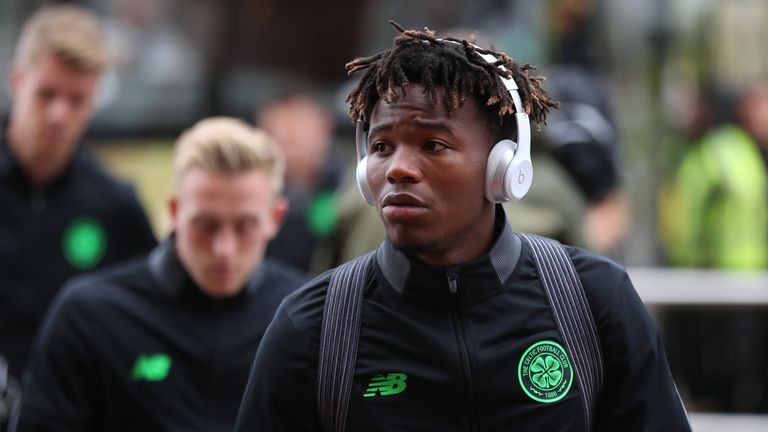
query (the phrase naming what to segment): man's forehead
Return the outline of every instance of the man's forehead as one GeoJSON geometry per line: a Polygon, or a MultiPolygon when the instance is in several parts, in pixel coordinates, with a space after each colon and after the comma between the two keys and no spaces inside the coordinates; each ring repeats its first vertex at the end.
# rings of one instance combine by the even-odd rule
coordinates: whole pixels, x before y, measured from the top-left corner
{"type": "Polygon", "coordinates": [[[415,121],[420,121],[427,127],[437,119],[447,119],[458,116],[459,112],[463,115],[480,115],[477,104],[473,98],[468,98],[462,101],[457,109],[451,113],[447,101],[448,96],[445,89],[441,87],[436,88],[435,96],[425,92],[423,87],[411,84],[407,89],[405,94],[399,93],[397,100],[389,101],[382,98],[376,102],[371,113],[371,123],[379,121],[386,117],[408,117],[415,121]]]}
{"type": "Polygon", "coordinates": [[[272,201],[263,202],[252,197],[248,200],[245,196],[238,199],[231,197],[225,197],[205,192],[201,194],[183,192],[177,195],[177,202],[180,210],[193,222],[211,222],[222,223],[263,220],[271,209],[272,201]]]}
{"type": "Polygon", "coordinates": [[[429,113],[436,112],[444,109],[444,96],[438,93],[436,98],[426,92],[421,85],[410,85],[393,91],[397,94],[390,98],[379,98],[373,107],[372,116],[381,111],[400,110],[417,110],[429,113]]]}
{"type": "Polygon", "coordinates": [[[211,208],[202,206],[204,207],[196,207],[192,209],[190,220],[196,223],[209,222],[214,222],[223,223],[230,222],[259,221],[264,218],[264,212],[256,209],[244,209],[243,211],[235,213],[224,213],[215,208],[211,208]]]}
{"type": "Polygon", "coordinates": [[[269,174],[260,169],[256,168],[235,172],[224,172],[214,169],[194,165],[184,168],[176,177],[176,195],[188,195],[203,198],[207,198],[213,201],[240,200],[260,200],[266,197],[271,199],[276,196],[269,174]]]}

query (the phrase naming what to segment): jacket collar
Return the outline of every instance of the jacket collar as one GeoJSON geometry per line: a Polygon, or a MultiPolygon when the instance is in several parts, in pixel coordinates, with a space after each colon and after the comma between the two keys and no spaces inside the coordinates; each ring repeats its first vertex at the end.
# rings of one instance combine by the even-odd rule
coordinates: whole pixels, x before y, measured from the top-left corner
{"type": "Polygon", "coordinates": [[[400,250],[387,238],[376,251],[376,261],[383,277],[394,290],[402,296],[417,299],[432,300],[450,295],[448,279],[453,277],[457,281],[461,299],[465,303],[472,303],[486,297],[502,287],[512,274],[517,265],[521,252],[521,241],[508,224],[502,206],[496,205],[495,240],[490,250],[483,256],[473,261],[453,265],[446,267],[430,267],[400,250]]]}
{"type": "Polygon", "coordinates": [[[7,134],[7,120],[0,125],[0,177],[5,177],[11,175],[14,171],[18,170],[18,164],[9,146],[7,134]]]}
{"type": "Polygon", "coordinates": [[[183,292],[185,287],[193,284],[192,280],[183,266],[175,250],[175,235],[173,234],[155,247],[155,249],[149,254],[148,263],[152,277],[160,288],[162,292],[171,297],[177,297],[183,292]]]}
{"type": "Polygon", "coordinates": [[[254,271],[246,281],[246,286],[237,294],[231,297],[220,299],[211,297],[204,293],[193,280],[180,260],[176,251],[176,234],[172,234],[152,250],[148,258],[148,263],[150,274],[162,293],[173,299],[186,299],[196,302],[219,304],[236,304],[249,293],[256,290],[265,276],[265,272],[263,263],[254,271]]]}

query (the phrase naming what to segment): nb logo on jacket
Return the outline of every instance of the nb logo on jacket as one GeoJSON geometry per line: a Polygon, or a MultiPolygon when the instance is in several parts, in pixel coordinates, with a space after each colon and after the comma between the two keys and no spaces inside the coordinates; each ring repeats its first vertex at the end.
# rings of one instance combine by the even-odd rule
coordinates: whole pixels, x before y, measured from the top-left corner
{"type": "Polygon", "coordinates": [[[398,394],[404,391],[407,386],[407,375],[403,373],[389,373],[385,375],[381,374],[377,375],[372,378],[363,397],[388,396],[398,394]]]}
{"type": "Polygon", "coordinates": [[[143,354],[138,357],[130,375],[134,381],[162,381],[167,378],[172,362],[168,355],[161,353],[157,353],[153,354],[143,354]]]}

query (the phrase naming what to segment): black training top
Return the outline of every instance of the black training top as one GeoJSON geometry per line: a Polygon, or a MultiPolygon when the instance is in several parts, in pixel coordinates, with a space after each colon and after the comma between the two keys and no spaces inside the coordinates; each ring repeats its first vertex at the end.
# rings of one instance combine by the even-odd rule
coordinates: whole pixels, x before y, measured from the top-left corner
{"type": "Polygon", "coordinates": [[[26,365],[30,349],[39,325],[51,300],[67,280],[74,275],[126,260],[148,253],[157,243],[149,223],[132,187],[113,178],[82,148],[77,151],[72,161],[63,174],[44,190],[33,189],[28,183],[17,161],[8,147],[4,129],[0,135],[0,354],[9,360],[11,374],[18,376],[26,365]]]}
{"type": "MultiPolygon", "coordinates": [[[[347,419],[347,431],[584,431],[585,423],[578,382],[571,372],[570,354],[565,351],[530,252],[497,211],[497,239],[488,254],[475,261],[442,268],[429,267],[401,252],[387,240],[377,249],[373,278],[369,279],[363,305],[358,354],[347,419]]],[[[690,431],[686,413],[675,388],[657,331],[624,270],[609,260],[578,248],[567,248],[587,295],[598,331],[605,362],[605,386],[595,409],[594,428],[599,431],[690,431]]],[[[258,351],[235,431],[321,431],[316,405],[318,348],[323,305],[331,272],[324,273],[282,303],[258,351]]]]}
{"type": "Polygon", "coordinates": [[[207,296],[194,284],[179,262],[171,239],[160,245],[150,256],[95,274],[79,278],[67,286],[53,304],[42,329],[24,392],[17,431],[231,431],[258,343],[282,298],[306,281],[302,274],[276,263],[263,261],[240,293],[232,298],[214,299],[207,296]]]}

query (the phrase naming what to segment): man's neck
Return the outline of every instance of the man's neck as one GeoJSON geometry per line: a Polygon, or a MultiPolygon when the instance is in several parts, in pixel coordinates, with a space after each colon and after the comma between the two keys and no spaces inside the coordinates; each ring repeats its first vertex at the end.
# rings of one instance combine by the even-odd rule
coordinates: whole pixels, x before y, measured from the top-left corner
{"type": "Polygon", "coordinates": [[[487,253],[491,248],[498,234],[498,227],[496,221],[497,216],[494,204],[490,209],[494,217],[484,216],[480,219],[487,221],[475,231],[466,233],[466,237],[461,241],[454,241],[452,247],[441,250],[411,251],[411,253],[427,265],[438,267],[446,267],[461,263],[472,261],[479,258],[487,253]],[[477,240],[482,238],[482,242],[477,240]]]}
{"type": "Polygon", "coordinates": [[[29,186],[35,189],[44,189],[52,183],[64,172],[69,163],[60,163],[53,167],[39,167],[32,161],[25,159],[24,154],[21,150],[26,144],[25,142],[16,131],[11,120],[9,121],[6,133],[6,141],[10,152],[13,156],[18,164],[29,186]]]}

